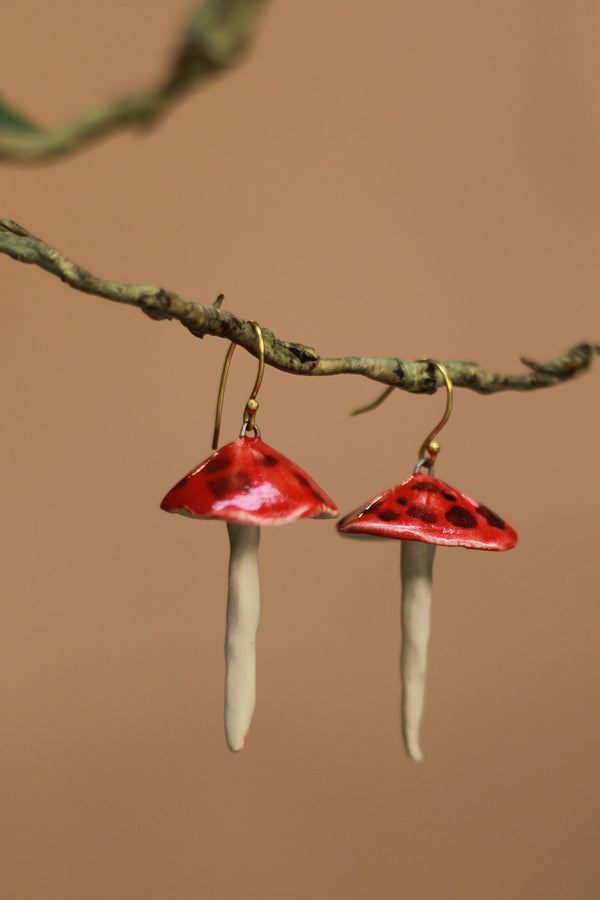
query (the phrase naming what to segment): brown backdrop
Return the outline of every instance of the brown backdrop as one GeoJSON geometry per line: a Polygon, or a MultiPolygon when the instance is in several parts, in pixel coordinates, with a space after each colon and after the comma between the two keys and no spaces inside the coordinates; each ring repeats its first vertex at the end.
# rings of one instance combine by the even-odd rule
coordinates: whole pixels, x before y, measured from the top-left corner
{"type": "MultiPolygon", "coordinates": [[[[404,757],[398,730],[398,546],[340,541],[330,523],[312,521],[264,533],[261,554],[263,608],[259,636],[259,699],[246,752],[229,754],[222,733],[223,632],[227,549],[223,526],[164,515],[157,506],[166,488],[209,451],[215,393],[226,344],[72,291],[47,274],[0,256],[2,307],[2,567],[0,720],[2,893],[12,900],[252,898],[597,898],[599,757],[598,564],[600,366],[571,384],[536,394],[483,397],[460,390],[437,468],[438,475],[501,512],[521,533],[512,554],[438,552],[422,766],[404,757]]],[[[117,136],[63,163],[0,169],[1,215],[13,217],[98,274],[123,281],[157,283],[207,303],[223,290],[228,308],[328,354],[476,359],[489,368],[518,372],[520,354],[545,360],[579,340],[599,340],[599,23],[595,5],[575,2],[285,2],[270,6],[253,52],[243,67],[187,100],[152,133],[117,136]]],[[[2,10],[3,89],[13,102],[51,123],[158,75],[189,5],[30,0],[2,10]]],[[[380,410],[356,421],[346,411],[377,394],[377,386],[357,378],[303,379],[268,370],[261,396],[260,424],[265,439],[309,469],[345,511],[409,474],[420,442],[442,409],[442,399],[395,394],[380,410]]],[[[227,395],[223,439],[235,437],[255,362],[238,350],[227,395]]]]}

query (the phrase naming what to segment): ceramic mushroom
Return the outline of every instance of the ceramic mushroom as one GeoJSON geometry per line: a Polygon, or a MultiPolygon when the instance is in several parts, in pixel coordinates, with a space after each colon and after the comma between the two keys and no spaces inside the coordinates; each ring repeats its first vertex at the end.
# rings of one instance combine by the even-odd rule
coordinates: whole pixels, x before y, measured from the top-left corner
{"type": "Polygon", "coordinates": [[[340,513],[332,500],[303,469],[264,442],[254,422],[256,384],[249,413],[239,438],[218,449],[191,471],[168,492],[160,505],[163,510],[197,518],[226,520],[230,544],[230,554],[225,649],[226,668],[225,683],[225,731],[229,750],[238,751],[244,748],[255,705],[256,689],[256,662],[255,645],[259,611],[258,550],[261,526],[282,525],[304,518],[334,518],[340,513]]]}
{"type": "Polygon", "coordinates": [[[427,644],[429,638],[433,559],[436,545],[457,546],[474,549],[506,550],[516,545],[517,535],[513,528],[487,507],[430,475],[419,472],[340,520],[337,527],[342,535],[368,535],[401,540],[401,572],[402,594],[401,610],[402,640],[400,665],[402,684],[402,728],[405,747],[412,759],[420,760],[422,756],[419,744],[419,728],[423,709],[427,644]]]}
{"type": "MultiPolygon", "coordinates": [[[[431,468],[440,448],[433,439],[448,419],[452,406],[452,387],[446,368],[435,360],[421,360],[436,365],[442,372],[448,390],[446,411],[441,421],[425,440],[419,451],[419,461],[412,476],[344,517],[337,524],[338,533],[348,536],[365,536],[401,539],[401,626],[402,630],[400,664],[402,688],[401,715],[404,745],[410,757],[416,761],[423,759],[419,742],[419,728],[423,711],[427,647],[429,638],[433,559],[436,545],[457,546],[473,549],[508,550],[517,543],[517,534],[513,528],[489,508],[427,473],[422,472],[421,468],[431,468]]],[[[358,412],[372,408],[379,402],[358,412]]]]}

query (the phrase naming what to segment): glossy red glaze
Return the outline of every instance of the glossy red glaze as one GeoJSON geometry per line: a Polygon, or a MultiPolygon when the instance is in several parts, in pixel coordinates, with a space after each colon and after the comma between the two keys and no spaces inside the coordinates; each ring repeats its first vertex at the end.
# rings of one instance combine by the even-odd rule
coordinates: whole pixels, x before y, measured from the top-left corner
{"type": "Polygon", "coordinates": [[[245,435],[220,448],[191,471],[168,492],[160,505],[163,510],[195,517],[220,519],[260,525],[277,525],[308,517],[334,518],[340,513],[332,500],[302,468],[265,443],[259,436],[245,435]]]}
{"type": "Polygon", "coordinates": [[[508,550],[516,544],[518,538],[515,530],[506,522],[482,504],[430,475],[418,473],[341,519],[337,526],[339,533],[349,535],[369,535],[399,539],[405,539],[450,546],[460,546],[473,549],[508,550]]]}

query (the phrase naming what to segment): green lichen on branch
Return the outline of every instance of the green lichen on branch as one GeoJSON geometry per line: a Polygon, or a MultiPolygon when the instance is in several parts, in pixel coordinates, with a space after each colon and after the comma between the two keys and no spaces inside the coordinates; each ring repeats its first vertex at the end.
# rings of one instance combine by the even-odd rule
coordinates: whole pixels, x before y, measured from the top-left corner
{"type": "MultiPolygon", "coordinates": [[[[157,286],[119,283],[97,277],[12,220],[0,218],[0,251],[18,261],[35,265],[58,277],[68,285],[80,291],[117,302],[137,307],[154,320],[170,319],[179,321],[195,337],[211,335],[235,342],[254,355],[258,353],[256,333],[252,325],[222,307],[223,294],[212,303],[205,305],[184,299],[174,292],[157,286]]],[[[355,374],[414,393],[431,393],[443,385],[442,377],[434,365],[420,361],[410,361],[393,358],[356,357],[323,358],[311,347],[304,344],[280,339],[263,326],[266,364],[291,374],[326,376],[342,374],[355,374]]],[[[526,358],[521,358],[528,371],[515,375],[490,372],[473,362],[455,360],[444,362],[454,386],[468,388],[485,395],[507,390],[524,391],[561,384],[586,371],[600,347],[583,341],[546,363],[538,363],[526,358]]]]}
{"type": "Polygon", "coordinates": [[[147,127],[155,123],[180,96],[228,69],[242,59],[255,32],[259,15],[267,0],[206,0],[195,8],[183,33],[177,50],[162,80],[157,84],[102,104],[84,112],[71,121],[52,129],[35,126],[19,112],[0,100],[0,161],[34,163],[69,154],[96,140],[105,137],[118,130],[131,127],[147,127]]]}

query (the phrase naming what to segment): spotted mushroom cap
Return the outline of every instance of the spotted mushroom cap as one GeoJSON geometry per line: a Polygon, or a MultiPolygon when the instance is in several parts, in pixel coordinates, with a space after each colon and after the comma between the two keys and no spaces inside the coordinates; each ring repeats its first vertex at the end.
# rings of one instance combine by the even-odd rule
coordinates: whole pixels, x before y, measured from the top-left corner
{"type": "Polygon", "coordinates": [[[364,506],[343,517],[336,526],[342,535],[369,535],[399,539],[405,539],[450,546],[460,546],[473,549],[506,550],[512,548],[517,542],[517,533],[510,525],[484,505],[428,474],[416,473],[403,482],[375,498],[364,506]]]}
{"type": "Polygon", "coordinates": [[[303,469],[264,442],[258,435],[244,435],[220,448],[186,475],[167,494],[160,505],[163,510],[193,517],[219,519],[259,525],[278,525],[309,517],[328,518],[339,516],[339,511],[331,499],[303,469]]]}

